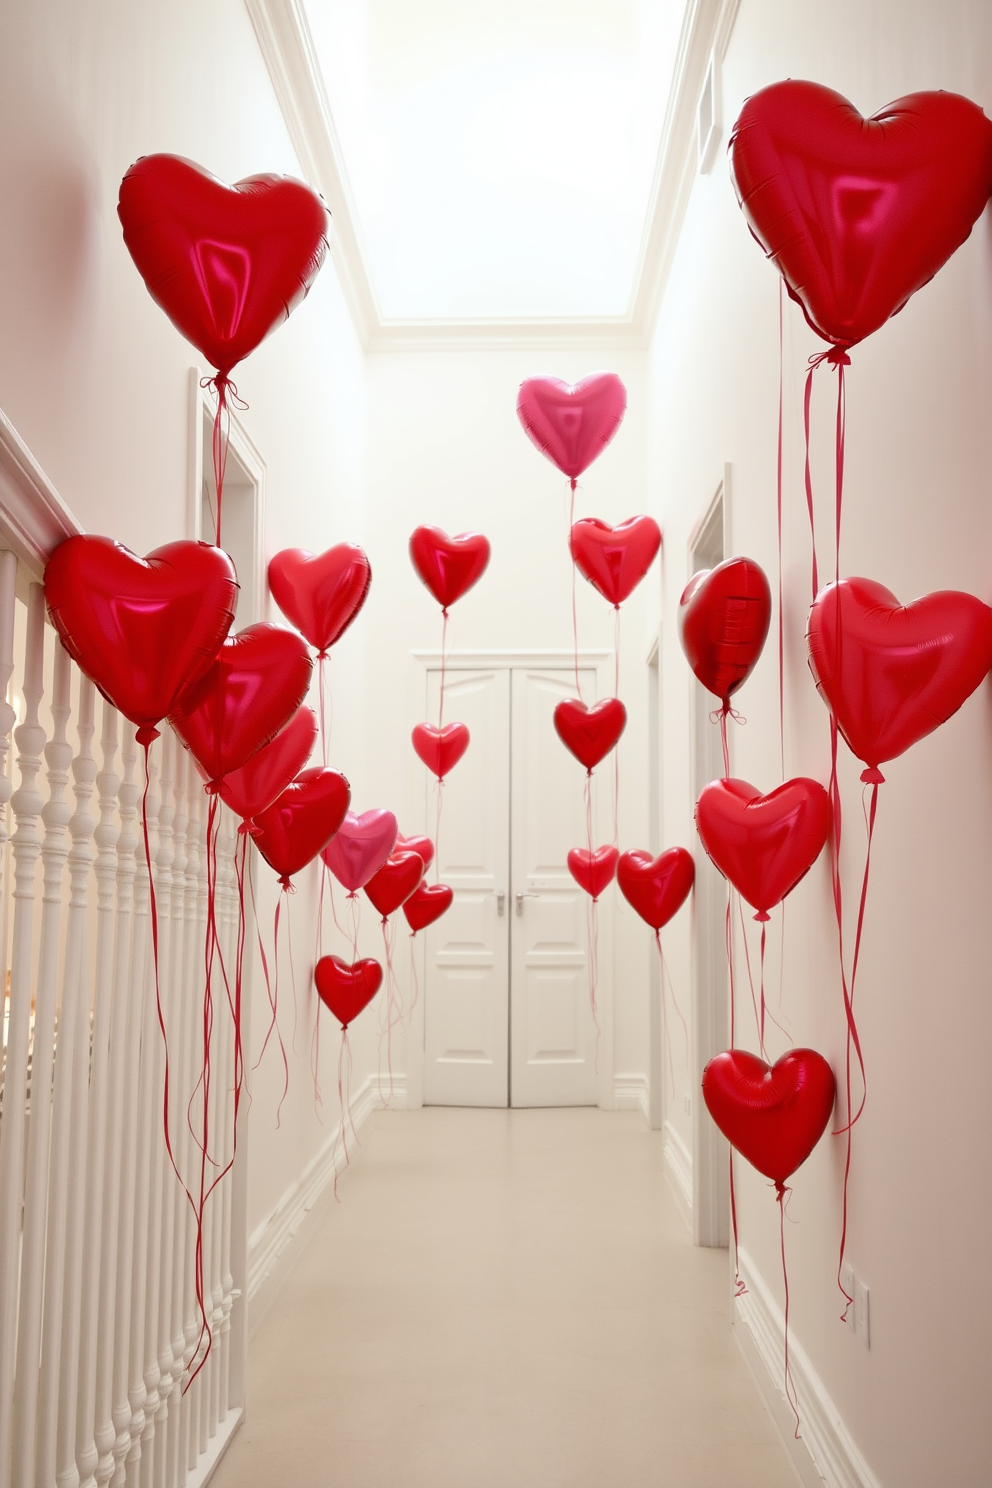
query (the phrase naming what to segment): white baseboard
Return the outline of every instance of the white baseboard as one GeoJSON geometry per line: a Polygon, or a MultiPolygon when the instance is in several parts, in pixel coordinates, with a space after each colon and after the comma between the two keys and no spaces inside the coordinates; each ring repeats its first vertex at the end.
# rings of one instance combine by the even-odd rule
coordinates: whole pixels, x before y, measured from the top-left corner
{"type": "Polygon", "coordinates": [[[209,1439],[206,1451],[199,1459],[195,1467],[186,1476],[186,1488],[203,1488],[209,1482],[237,1432],[244,1422],[244,1407],[231,1409],[227,1415],[218,1425],[215,1436],[209,1439]]]}
{"type": "MultiPolygon", "coordinates": [[[[249,1336],[255,1331],[303,1249],[301,1229],[312,1230],[313,1224],[332,1194],[334,1178],[345,1167],[339,1122],[323,1147],[284,1195],[275,1209],[249,1237],[247,1265],[247,1296],[249,1336]]],[[[377,1076],[371,1074],[359,1088],[350,1104],[352,1123],[359,1132],[373,1111],[385,1107],[377,1076]]],[[[391,1109],[404,1109],[406,1097],[406,1077],[396,1074],[393,1079],[393,1094],[388,1104],[391,1109]]]]}
{"type": "Polygon", "coordinates": [[[801,1441],[795,1441],[795,1420],[784,1395],[784,1319],[781,1310],[745,1250],[739,1250],[739,1270],[748,1291],[735,1301],[734,1330],[805,1488],[879,1488],[878,1481],[863,1459],[842,1418],[802,1346],[790,1335],[790,1364],[798,1398],[801,1421],[801,1441]]]}
{"type": "Polygon", "coordinates": [[[649,1103],[649,1089],[647,1076],[640,1073],[627,1073],[614,1076],[614,1088],[615,1110],[620,1111],[640,1111],[644,1116],[646,1121],[650,1120],[649,1103]]]}
{"type": "Polygon", "coordinates": [[[669,1121],[665,1121],[663,1128],[663,1146],[666,1170],[680,1209],[691,1231],[692,1228],[693,1196],[693,1162],[692,1155],[680,1134],[669,1121]]]}

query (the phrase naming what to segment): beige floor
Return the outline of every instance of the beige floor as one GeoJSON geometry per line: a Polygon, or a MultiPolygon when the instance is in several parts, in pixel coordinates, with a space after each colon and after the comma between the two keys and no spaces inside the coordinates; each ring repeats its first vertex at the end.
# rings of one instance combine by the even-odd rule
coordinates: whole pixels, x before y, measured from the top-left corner
{"type": "Polygon", "coordinates": [[[489,1111],[427,1109],[421,1112],[377,1114],[358,1160],[339,1186],[341,1201],[322,1222],[250,1345],[248,1417],[212,1482],[212,1488],[610,1488],[796,1488],[797,1479],[728,1326],[727,1252],[694,1249],[662,1172],[660,1142],[638,1116],[589,1110],[489,1111]]]}

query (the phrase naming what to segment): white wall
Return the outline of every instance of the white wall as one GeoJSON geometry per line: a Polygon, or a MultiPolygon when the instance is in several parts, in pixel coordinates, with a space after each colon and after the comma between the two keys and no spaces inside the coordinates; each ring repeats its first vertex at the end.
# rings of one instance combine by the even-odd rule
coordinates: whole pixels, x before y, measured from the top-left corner
{"type": "MultiPolygon", "coordinates": [[[[163,6],[47,0],[43,6],[5,5],[0,17],[0,404],[85,529],[110,534],[140,552],[187,533],[188,370],[198,357],[151,300],[124,246],[115,210],[123,171],[141,154],[162,150],[186,155],[229,181],[264,170],[300,175],[242,0],[173,0],[163,6]]],[[[242,422],[266,463],[267,553],[289,544],[322,550],[334,541],[363,539],[364,361],[330,262],[306,302],[234,375],[250,407],[242,422]]],[[[314,873],[308,872],[292,904],[302,1026],[281,1131],[273,1125],[282,1072],[271,1050],[252,1087],[249,1230],[265,1218],[328,1138],[336,1107],[336,1047],[329,1020],[325,1021],[324,1126],[314,1116],[308,1032],[315,1008],[312,982],[314,873]]],[[[364,639],[360,622],[336,650],[330,672],[335,703],[332,756],[361,795],[364,727],[364,639]]],[[[375,1041],[367,1020],[355,1028],[356,1085],[374,1065],[375,1041]]],[[[264,1031],[264,986],[256,970],[252,1044],[257,1049],[264,1031]]],[[[261,864],[263,932],[271,944],[272,874],[261,864]]],[[[281,987],[287,1036],[292,1032],[292,995],[286,963],[281,987]]]]}
{"type": "MultiPolygon", "coordinates": [[[[872,1347],[867,1351],[838,1320],[837,1264],[843,1141],[828,1136],[796,1176],[787,1225],[794,1330],[880,1483],[910,1488],[986,1483],[987,1341],[992,1325],[992,1285],[985,1250],[992,1209],[992,1100],[986,1070],[992,1008],[987,992],[992,936],[986,905],[992,880],[992,710],[987,682],[952,721],[884,770],[857,1001],[870,1085],[866,1113],[855,1134],[849,1257],[871,1290],[872,1347]]],[[[722,74],[724,138],[711,174],[697,178],[650,352],[649,506],[657,502],[666,524],[663,682],[664,843],[694,843],[689,770],[689,686],[674,626],[691,528],[716,488],[724,460],[732,464],[732,550],[758,558],[776,584],[775,457],[778,363],[778,278],[751,238],[736,205],[722,147],[745,96],[779,77],[811,78],[837,88],[866,113],[913,89],[946,88],[963,92],[992,112],[992,8],[976,0],[941,5],[895,0],[742,0],[722,74]]],[[[848,380],[848,434],[842,572],[879,579],[905,600],[941,587],[962,588],[992,600],[992,506],[989,501],[992,287],[992,240],[987,212],[962,250],[898,317],[853,353],[848,380]]],[[[806,357],[820,345],[786,302],[786,459],[784,562],[786,634],[786,773],[829,778],[828,718],[806,668],[804,630],[809,598],[809,543],[802,484],[802,385],[806,357]]],[[[822,860],[789,899],[782,1004],[794,1040],[817,1048],[842,1070],[844,1023],[826,860],[822,860]]],[[[777,660],[774,627],[762,663],[739,697],[747,726],[733,729],[732,771],[767,791],[779,781],[777,660]]],[[[740,1163],[740,1240],[781,1302],[777,1207],[768,1184],[740,1163]]],[[[815,378],[814,470],[821,564],[831,566],[833,374],[824,368],[815,378]]],[[[850,941],[864,851],[858,770],[842,745],[843,867],[850,941]]],[[[678,976],[688,978],[689,918],[669,938],[678,976]]],[[[779,912],[769,935],[772,1008],[778,1003],[779,912]]],[[[756,1046],[746,982],[738,1007],[743,1042],[756,1046]]],[[[773,1057],[786,1045],[772,1028],[773,1057]]]]}

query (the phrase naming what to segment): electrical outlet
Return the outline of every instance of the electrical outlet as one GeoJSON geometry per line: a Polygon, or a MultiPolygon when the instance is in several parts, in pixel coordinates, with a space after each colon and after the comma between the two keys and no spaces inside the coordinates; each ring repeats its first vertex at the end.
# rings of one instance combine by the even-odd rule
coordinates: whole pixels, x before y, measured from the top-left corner
{"type": "Polygon", "coordinates": [[[691,1106],[689,1093],[685,1091],[683,1098],[684,1113],[688,1116],[690,1113],[691,1106]]]}
{"type": "Polygon", "coordinates": [[[857,1336],[866,1348],[870,1348],[870,1322],[869,1289],[867,1285],[859,1279],[855,1277],[854,1302],[855,1329],[857,1336]]]}
{"type": "Polygon", "coordinates": [[[853,1267],[849,1261],[845,1261],[840,1271],[840,1282],[844,1292],[853,1300],[846,1306],[845,1322],[852,1332],[856,1332],[856,1285],[853,1267]]]}

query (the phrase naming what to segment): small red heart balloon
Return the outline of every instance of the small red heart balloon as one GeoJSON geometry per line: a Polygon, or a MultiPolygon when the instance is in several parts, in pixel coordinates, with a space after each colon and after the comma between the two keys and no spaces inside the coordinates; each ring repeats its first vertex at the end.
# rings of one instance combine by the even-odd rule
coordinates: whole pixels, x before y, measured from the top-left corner
{"type": "Polygon", "coordinates": [[[620,378],[612,372],[598,372],[589,375],[573,386],[553,377],[540,376],[527,379],[520,386],[517,403],[518,418],[528,436],[539,450],[573,481],[586,470],[613,438],[623,418],[626,407],[626,391],[620,378]]]}
{"type": "Polygon", "coordinates": [[[567,865],[573,877],[580,887],[596,901],[615,876],[619,853],[617,848],[608,844],[593,851],[582,848],[573,848],[567,854],[567,865]]]}
{"type": "Polygon", "coordinates": [[[570,534],[570,551],[577,568],[608,602],[617,607],[624,602],[645,575],[661,545],[661,531],[656,521],[647,515],[629,519],[615,527],[594,518],[583,519],[573,524],[570,534]]]}
{"type": "Polygon", "coordinates": [[[141,558],[114,541],[100,536],[76,535],[59,544],[45,569],[45,595],[50,617],[68,653],[113,705],[140,729],[151,730],[172,711],[184,689],[201,678],[213,662],[232,624],[238,587],[234,566],[226,553],[204,543],[181,541],[166,545],[141,558]]]}
{"type": "Polygon", "coordinates": [[[186,689],[169,715],[173,728],[193,754],[207,780],[213,782],[238,769],[285,726],[302,703],[309,686],[312,669],[311,656],[302,638],[286,629],[266,622],[248,627],[223,643],[212,666],[196,684],[186,689]]]}
{"type": "Polygon", "coordinates": [[[564,699],[556,705],[554,712],[554,726],[561,740],[574,756],[590,771],[614,748],[625,727],[627,716],[623,703],[618,698],[606,698],[590,707],[577,699],[564,699]]]}
{"type": "Polygon", "coordinates": [[[371,1001],[380,987],[383,977],[382,966],[370,957],[350,965],[335,955],[326,955],[317,960],[315,971],[315,981],[318,993],[322,1001],[339,1021],[344,1031],[371,1001]]]}
{"type": "Polygon", "coordinates": [[[889,589],[868,579],[852,578],[825,586],[810,609],[807,632],[809,664],[819,692],[836,718],[838,727],[855,756],[870,767],[861,778],[878,781],[880,763],[895,758],[947,720],[982,682],[992,663],[992,610],[972,595],[957,591],[938,591],[902,607],[889,589]]]}
{"type": "Polygon", "coordinates": [[[796,1047],[771,1066],[749,1052],[737,1049],[721,1053],[708,1063],[703,1072],[702,1091],[712,1118],[733,1147],[765,1176],[781,1187],[810,1154],[825,1130],[835,1100],[835,1080],[828,1062],[813,1050],[796,1047]]]}
{"type": "Polygon", "coordinates": [[[255,843],[262,855],[279,876],[281,885],[288,888],[290,878],[317,857],[341,825],[350,802],[350,787],[345,777],[329,768],[314,767],[305,770],[284,790],[274,803],[253,820],[250,830],[255,843]]]}
{"type": "Polygon", "coordinates": [[[262,812],[271,805],[305,767],[317,736],[317,721],[312,709],[304,704],[281,731],[250,758],[244,766],[224,777],[219,788],[220,797],[232,811],[246,821],[262,812]]]}
{"type": "Polygon", "coordinates": [[[841,95],[818,84],[791,79],[767,87],[748,99],[730,137],[731,175],[744,216],[756,240],[781,271],[791,297],[800,304],[812,329],[825,339],[847,348],[875,331],[924,285],[969,235],[992,191],[992,125],[977,104],[948,92],[924,92],[903,97],[866,119],[841,95]]]}
{"type": "Polygon", "coordinates": [[[771,593],[765,574],[758,564],[748,558],[734,557],[712,569],[695,574],[681,596],[678,617],[679,640],[691,668],[703,686],[725,704],[749,676],[761,654],[771,619],[771,593]]]}
{"type": "Polygon", "coordinates": [[[395,912],[410,896],[421,882],[425,869],[423,860],[417,853],[407,850],[393,852],[382,867],[364,886],[365,893],[379,914],[385,918],[395,912]]]}
{"type": "Polygon", "coordinates": [[[468,747],[470,740],[468,727],[461,723],[450,723],[441,728],[425,723],[414,726],[411,737],[415,752],[428,769],[440,779],[444,778],[461,759],[468,747]]]}
{"type": "Polygon", "coordinates": [[[418,575],[440,605],[446,610],[467,592],[482,576],[490,560],[491,551],[488,539],[480,533],[465,533],[450,537],[439,527],[420,526],[411,535],[409,546],[410,556],[418,575]]]}
{"type": "Polygon", "coordinates": [[[797,776],[765,795],[743,780],[729,778],[712,781],[702,790],[695,808],[696,825],[702,844],[719,871],[736,887],[746,901],[757,910],[756,920],[767,921],[768,911],[781,901],[807,873],[825,845],[831,824],[831,808],[828,793],[816,780],[797,776]]]}
{"type": "Polygon", "coordinates": [[[414,933],[431,925],[445,913],[453,901],[453,891],[449,886],[442,884],[428,885],[422,882],[414,892],[403,904],[403,911],[409,925],[414,933]]]}
{"type": "Polygon", "coordinates": [[[271,593],[285,616],[323,657],[354,620],[365,603],[371,583],[371,566],[361,547],[342,543],[317,556],[304,549],[286,549],[277,553],[268,564],[268,580],[271,593]]]}
{"type": "Polygon", "coordinates": [[[638,850],[627,851],[620,856],[617,863],[617,879],[621,892],[634,909],[653,929],[658,930],[668,923],[688,897],[694,882],[694,862],[691,854],[683,847],[674,847],[653,858],[649,852],[638,850]]]}
{"type": "Polygon", "coordinates": [[[397,824],[395,815],[386,809],[373,809],[360,815],[348,811],[335,835],[322,851],[323,860],[341,884],[352,893],[356,893],[386,862],[397,841],[397,824]]]}
{"type": "Polygon", "coordinates": [[[407,849],[418,853],[424,862],[425,868],[429,867],[434,857],[434,845],[430,838],[425,835],[416,835],[405,837],[398,834],[395,844],[395,850],[407,849]]]}
{"type": "Polygon", "coordinates": [[[268,174],[247,178],[230,187],[188,160],[166,153],[141,157],[126,173],[120,187],[118,210],[126,245],[151,295],[185,337],[224,376],[286,318],[307,293],[320,268],[328,247],[329,216],[320,198],[306,185],[290,178],[268,174]]]}

